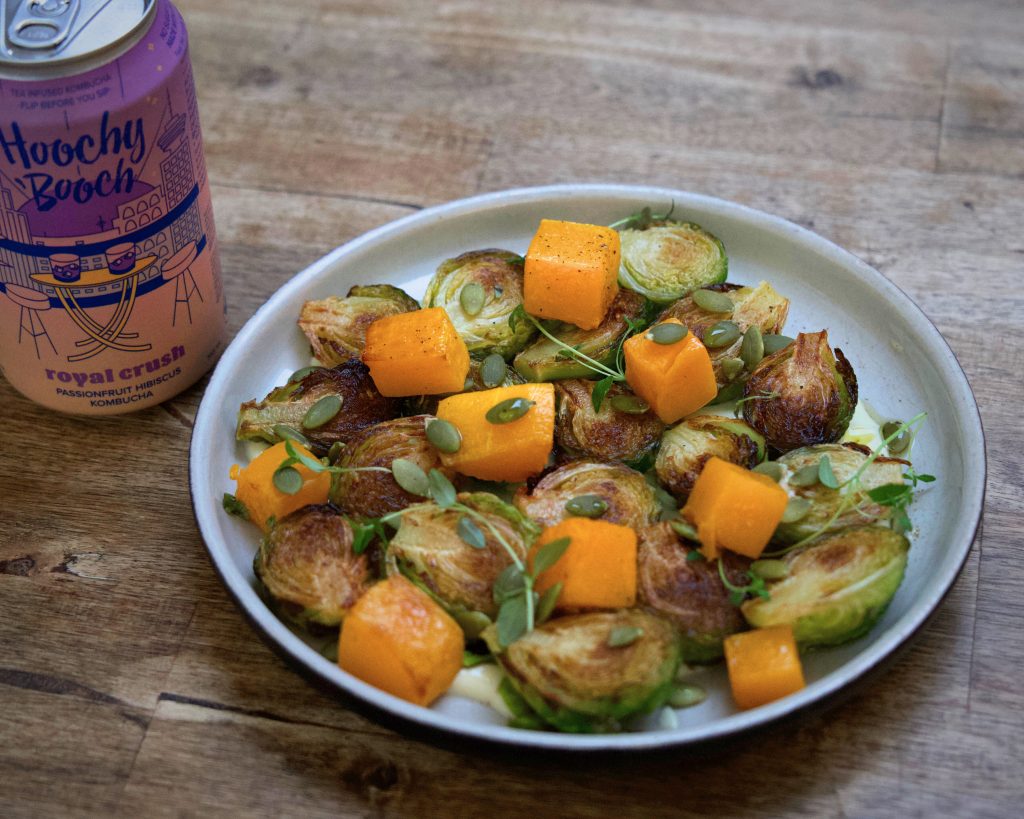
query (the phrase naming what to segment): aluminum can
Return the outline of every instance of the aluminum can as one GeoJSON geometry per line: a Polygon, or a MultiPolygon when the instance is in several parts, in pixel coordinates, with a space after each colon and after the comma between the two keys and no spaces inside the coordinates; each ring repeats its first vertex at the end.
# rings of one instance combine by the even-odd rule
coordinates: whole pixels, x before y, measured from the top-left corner
{"type": "Polygon", "coordinates": [[[93,415],[122,413],[161,403],[196,382],[214,364],[225,340],[225,305],[186,29],[181,16],[168,0],[0,0],[0,287],[0,370],[18,391],[41,405],[68,413],[93,415]]]}

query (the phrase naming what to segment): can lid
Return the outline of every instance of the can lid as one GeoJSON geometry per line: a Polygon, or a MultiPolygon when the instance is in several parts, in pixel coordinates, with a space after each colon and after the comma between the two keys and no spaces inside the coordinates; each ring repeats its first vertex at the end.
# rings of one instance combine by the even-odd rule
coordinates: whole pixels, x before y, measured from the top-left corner
{"type": "Polygon", "coordinates": [[[23,68],[69,62],[96,54],[130,35],[147,18],[154,7],[156,0],[0,0],[0,65],[23,68]]]}

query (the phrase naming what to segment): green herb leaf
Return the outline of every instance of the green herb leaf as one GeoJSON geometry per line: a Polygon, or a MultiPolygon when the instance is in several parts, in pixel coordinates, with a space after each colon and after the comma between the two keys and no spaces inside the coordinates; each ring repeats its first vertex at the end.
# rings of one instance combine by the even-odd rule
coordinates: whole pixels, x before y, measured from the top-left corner
{"type": "Polygon", "coordinates": [[[527,627],[527,606],[525,594],[521,594],[507,599],[500,606],[496,623],[497,636],[501,646],[506,647],[512,644],[526,633],[527,627]]]}
{"type": "Polygon", "coordinates": [[[459,518],[457,526],[457,531],[461,539],[475,549],[484,549],[487,545],[485,535],[478,525],[469,516],[463,515],[459,518]]]}
{"type": "Polygon", "coordinates": [[[379,538],[383,541],[387,542],[387,532],[382,522],[378,519],[371,518],[362,521],[354,520],[349,521],[353,531],[353,538],[352,551],[358,555],[364,553],[374,539],[379,538]]]}
{"type": "Polygon", "coordinates": [[[517,330],[520,323],[527,320],[527,315],[523,304],[518,304],[510,314],[508,320],[508,326],[513,331],[517,330]]]}
{"type": "Polygon", "coordinates": [[[703,553],[695,549],[690,551],[686,555],[686,562],[698,562],[706,560],[706,558],[703,553]]]}
{"type": "Polygon", "coordinates": [[[818,470],[818,477],[821,484],[831,489],[838,489],[840,485],[834,474],[828,455],[823,455],[819,461],[818,470]]]}
{"type": "Polygon", "coordinates": [[[534,576],[538,576],[559,561],[569,546],[571,541],[571,537],[563,537],[545,544],[538,549],[533,561],[533,572],[534,576]]]}
{"type": "Polygon", "coordinates": [[[537,625],[544,623],[550,616],[553,612],[563,587],[563,583],[559,582],[547,589],[539,599],[535,616],[537,625]]]}
{"type": "Polygon", "coordinates": [[[231,493],[224,493],[222,500],[222,506],[225,512],[229,514],[240,518],[244,520],[250,520],[249,511],[244,503],[231,493]]]}
{"type": "Polygon", "coordinates": [[[494,657],[490,654],[481,655],[464,649],[463,655],[462,668],[472,668],[481,665],[495,662],[494,657]]]}
{"type": "Polygon", "coordinates": [[[493,598],[496,604],[500,605],[512,597],[525,594],[525,579],[522,571],[516,565],[508,565],[497,577],[492,589],[493,598]]]}
{"type": "Polygon", "coordinates": [[[455,504],[457,498],[457,494],[455,488],[446,476],[437,469],[432,468],[429,473],[428,478],[429,496],[442,508],[448,508],[455,504]]]}
{"type": "Polygon", "coordinates": [[[616,380],[611,376],[607,376],[595,384],[592,394],[592,403],[595,412],[599,412],[605,397],[616,380]]]}

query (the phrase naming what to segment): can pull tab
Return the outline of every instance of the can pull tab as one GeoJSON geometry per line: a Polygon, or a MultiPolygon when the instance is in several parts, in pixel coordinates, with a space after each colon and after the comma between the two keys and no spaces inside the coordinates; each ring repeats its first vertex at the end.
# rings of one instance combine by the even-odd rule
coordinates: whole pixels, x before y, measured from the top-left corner
{"type": "Polygon", "coordinates": [[[81,4],[81,0],[23,0],[10,22],[7,33],[7,39],[10,44],[27,49],[50,49],[61,45],[71,32],[81,4]]]}

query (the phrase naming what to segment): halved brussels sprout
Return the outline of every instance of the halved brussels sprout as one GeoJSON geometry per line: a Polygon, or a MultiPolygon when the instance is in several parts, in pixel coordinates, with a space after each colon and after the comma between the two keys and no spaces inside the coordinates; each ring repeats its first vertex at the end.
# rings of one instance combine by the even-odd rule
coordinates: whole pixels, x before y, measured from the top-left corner
{"type": "Polygon", "coordinates": [[[486,249],[464,253],[441,264],[428,285],[423,301],[424,307],[443,307],[471,353],[478,356],[497,353],[508,359],[525,347],[536,331],[531,322],[517,322],[515,329],[509,326],[509,316],[523,301],[523,258],[517,254],[499,249],[486,249]]]}
{"type": "Polygon", "coordinates": [[[262,541],[253,563],[254,572],[277,608],[287,618],[302,625],[337,626],[372,581],[367,555],[357,555],[352,551],[353,533],[349,524],[337,509],[330,505],[305,506],[278,521],[262,541]]]}
{"type": "Polygon", "coordinates": [[[698,288],[725,281],[728,270],[728,261],[724,246],[719,239],[696,224],[669,220],[653,220],[649,226],[642,229],[629,228],[620,230],[621,254],[619,281],[622,286],[634,290],[659,303],[671,302],[698,288]]]}
{"type": "Polygon", "coordinates": [[[858,401],[857,379],[853,369],[838,347],[834,354],[828,343],[827,330],[816,333],[800,333],[793,343],[762,360],[750,375],[744,387],[743,415],[747,422],[764,435],[768,444],[776,450],[785,452],[799,447],[838,441],[847,430],[858,401]]]}
{"type": "MultiPolygon", "coordinates": [[[[593,330],[584,330],[567,323],[552,322],[549,331],[570,347],[603,364],[612,366],[621,337],[630,329],[626,319],[646,325],[651,317],[649,303],[643,296],[628,290],[619,290],[600,326],[593,330]]],[[[547,337],[541,336],[514,358],[515,369],[527,380],[536,382],[590,376],[594,374],[593,370],[572,357],[547,337]]]]}
{"type": "Polygon", "coordinates": [[[602,402],[600,412],[594,412],[592,395],[596,382],[579,379],[568,379],[555,383],[556,398],[558,405],[555,429],[556,444],[569,454],[607,461],[621,460],[638,469],[649,467],[666,424],[625,386],[620,384],[613,385],[602,402]]]}
{"type": "Polygon", "coordinates": [[[676,426],[666,431],[662,437],[655,466],[658,479],[672,494],[681,499],[688,495],[705,464],[713,456],[750,469],[765,458],[765,442],[763,436],[744,421],[715,415],[695,415],[685,419],[676,426]]]}
{"type": "Polygon", "coordinates": [[[803,647],[841,644],[864,635],[882,615],[896,592],[904,575],[910,545],[906,537],[885,526],[857,526],[829,534],[786,556],[788,574],[785,578],[768,584],[770,599],[755,598],[744,603],[741,609],[748,622],[756,628],[787,624],[793,627],[795,639],[803,647]]]}
{"type": "Polygon", "coordinates": [[[513,500],[516,507],[525,515],[544,526],[550,526],[574,515],[566,509],[566,504],[574,498],[591,495],[600,498],[608,507],[598,516],[600,520],[638,528],[657,521],[661,510],[654,490],[641,474],[621,464],[584,460],[567,463],[546,473],[529,489],[525,485],[519,488],[513,500]]]}
{"type": "Polygon", "coordinates": [[[548,621],[527,634],[502,651],[494,627],[486,629],[483,635],[513,686],[540,717],[561,731],[580,733],[619,731],[625,718],[650,712],[662,705],[673,691],[680,658],[678,639],[673,627],[660,617],[638,609],[625,610],[572,615],[548,621]]]}
{"type": "MultiPolygon", "coordinates": [[[[688,555],[696,550],[696,545],[681,540],[668,523],[662,522],[638,530],[638,603],[664,617],[680,632],[682,660],[689,663],[708,663],[722,657],[724,637],[747,628],[738,606],[733,605],[718,573],[716,561],[688,560],[688,555]]],[[[750,563],[747,559],[726,551],[722,555],[726,576],[736,585],[745,585],[745,570],[750,563]]]]}
{"type": "Polygon", "coordinates": [[[700,338],[704,339],[713,326],[724,320],[733,322],[739,331],[739,336],[732,342],[719,347],[708,348],[719,388],[742,378],[743,370],[733,368],[740,356],[743,334],[751,327],[757,327],[762,334],[780,334],[788,315],[789,300],[777,292],[768,282],[763,281],[754,287],[722,284],[704,288],[726,296],[734,303],[731,314],[715,313],[705,309],[694,302],[692,294],[668,306],[656,320],[660,322],[670,318],[678,319],[700,338]]]}
{"type": "MultiPolygon", "coordinates": [[[[441,508],[432,502],[410,506],[402,516],[399,528],[388,547],[389,573],[398,570],[423,587],[454,614],[470,611],[480,612],[492,618],[498,613],[493,596],[493,585],[499,574],[512,563],[510,555],[485,525],[457,510],[441,508]],[[476,548],[464,539],[460,531],[464,518],[470,520],[485,540],[485,548],[476,548]]],[[[514,508],[489,492],[459,493],[458,500],[486,518],[523,559],[540,531],[539,527],[514,508]]]]}
{"type": "MultiPolygon", "coordinates": [[[[909,463],[899,459],[878,457],[858,477],[859,489],[845,487],[841,490],[828,488],[818,481],[802,486],[788,485],[792,495],[809,501],[807,513],[797,521],[780,523],[772,537],[776,542],[793,543],[816,534],[837,530],[870,520],[885,522],[892,516],[892,506],[881,506],[870,499],[867,492],[885,484],[903,484],[903,467],[909,463]],[[848,510],[831,520],[841,504],[847,504],[848,510]]],[[[856,444],[824,444],[793,450],[780,457],[777,462],[785,467],[788,476],[808,467],[817,467],[823,456],[828,456],[831,468],[837,482],[842,485],[858,471],[870,455],[870,449],[856,444]]]]}
{"type": "Polygon", "coordinates": [[[335,442],[346,442],[360,429],[399,416],[402,405],[399,399],[383,397],[377,390],[366,366],[359,361],[350,361],[331,368],[316,368],[300,379],[275,388],[261,401],[244,402],[239,409],[236,436],[237,440],[254,440],[274,443],[282,440],[274,430],[275,426],[284,425],[302,433],[310,441],[312,452],[322,457],[335,442]],[[329,395],[341,399],[340,410],[323,423],[311,428],[304,426],[303,422],[312,406],[329,395]]]}
{"type": "MultiPolygon", "coordinates": [[[[486,359],[471,358],[469,371],[462,392],[480,391],[498,386],[503,387],[526,383],[525,379],[521,376],[506,362],[504,368],[504,373],[501,381],[496,384],[489,384],[484,382],[482,371],[486,359]]],[[[439,403],[447,394],[416,396],[406,399],[406,411],[415,414],[435,414],[439,403]]]]}
{"type": "MultiPolygon", "coordinates": [[[[385,421],[362,430],[350,439],[338,462],[339,466],[353,468],[374,466],[390,469],[392,462],[399,458],[411,461],[427,472],[436,468],[450,479],[454,477],[454,472],[441,463],[440,453],[426,439],[425,426],[433,416],[418,415],[385,421]]],[[[331,500],[349,514],[366,517],[378,517],[418,502],[423,498],[409,494],[398,485],[390,472],[346,472],[337,476],[331,488],[331,500]]]]}
{"type": "Polygon", "coordinates": [[[376,320],[387,316],[419,309],[419,304],[399,288],[389,285],[376,285],[357,285],[352,287],[345,298],[335,296],[304,302],[298,322],[299,326],[309,340],[314,357],[325,366],[332,367],[349,360],[359,358],[365,345],[366,328],[376,320]]]}

